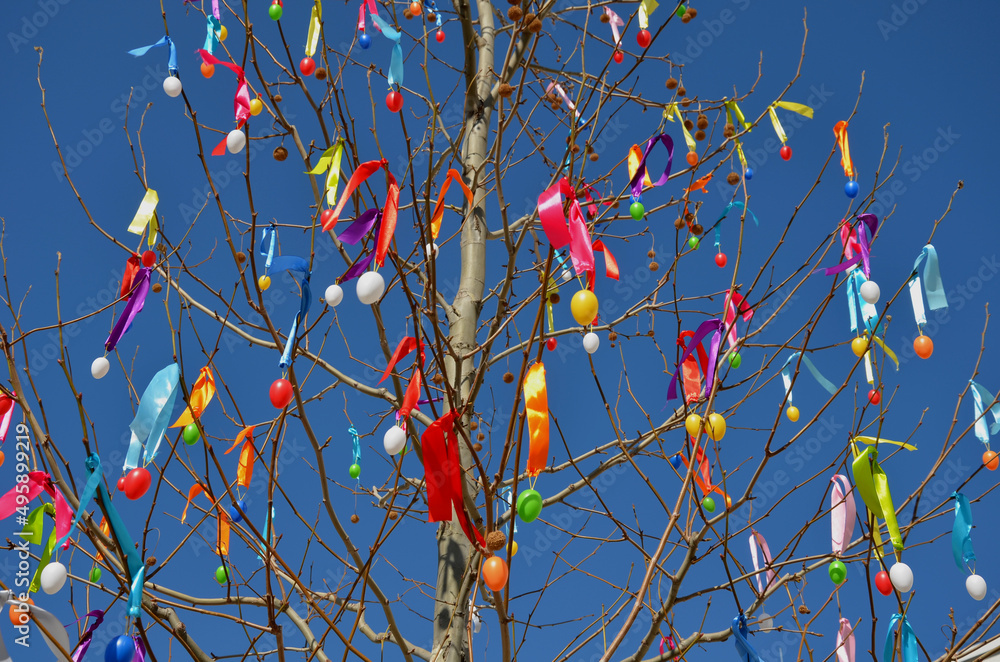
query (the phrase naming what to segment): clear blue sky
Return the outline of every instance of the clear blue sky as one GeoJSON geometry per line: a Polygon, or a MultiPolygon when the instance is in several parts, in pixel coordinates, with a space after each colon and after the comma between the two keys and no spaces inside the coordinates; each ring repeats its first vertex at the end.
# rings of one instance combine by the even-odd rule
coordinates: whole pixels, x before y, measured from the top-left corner
{"type": "MultiPolygon", "coordinates": [[[[934,239],[953,306],[927,330],[937,347],[932,361],[914,359],[910,345],[916,330],[905,292],[893,308],[888,340],[905,358],[901,371],[885,373],[886,395],[898,387],[883,433],[889,439],[913,438],[920,451],[894,456],[885,466],[898,503],[920,483],[937,454],[979,350],[985,310],[1000,270],[993,200],[995,150],[984,125],[998,102],[994,40],[1000,6],[807,1],[809,38],[801,79],[785,99],[814,105],[814,121],[787,121],[794,158],[787,164],[765,148],[774,138],[767,120],[745,141],[756,171],[750,187],[760,228],[746,227],[743,283],[748,283],[818,174],[833,142],[832,126],[851,113],[864,72],[864,92],[849,134],[863,194],[869,193],[887,131],[887,165],[900,154],[896,179],[871,210],[882,216],[896,205],[873,251],[873,274],[885,295],[899,288],[959,179],[966,184],[934,239]]],[[[0,53],[5,85],[6,158],[1,163],[7,283],[25,329],[55,323],[55,254],[62,252],[61,302],[64,318],[89,313],[112,298],[126,256],[89,225],[62,173],[39,104],[35,44],[46,49],[42,75],[53,127],[70,160],[74,181],[99,224],[130,246],[136,239],[124,232],[143,194],[122,128],[130,88],[134,95],[128,121],[133,134],[149,101],[142,139],[149,175],[171,238],[181,237],[204,200],[204,177],[182,103],[161,91],[167,56],[156,49],[138,60],[126,52],[163,36],[157,3],[93,3],[41,0],[8,7],[0,53]]],[[[686,26],[674,21],[653,47],[684,64],[687,89],[707,99],[747,92],[762,64],[762,78],[744,110],[755,118],[794,75],[802,38],[802,2],[698,2],[699,18],[686,26]]],[[[561,578],[536,608],[534,589],[583,558],[572,544],[561,561],[552,556],[570,540],[566,534],[540,523],[519,528],[523,561],[512,566],[514,615],[535,625],[563,624],[529,632],[526,659],[552,659],[577,630],[618,597],[596,579],[573,573],[561,578]]],[[[776,552],[824,503],[830,464],[842,451],[852,424],[853,394],[845,392],[789,455],[771,462],[759,481],[755,511],[772,506],[787,486],[812,479],[793,503],[783,502],[759,528],[776,552]]],[[[942,515],[918,531],[919,540],[937,539],[904,553],[917,578],[909,617],[928,652],[944,652],[943,626],[952,607],[957,623],[969,623],[983,605],[969,599],[949,547],[952,516],[946,503],[942,515]]],[[[124,452],[133,412],[120,366],[98,383],[88,373],[114,319],[106,312],[79,325],[65,343],[104,457],[124,452]]],[[[574,452],[613,438],[606,418],[594,405],[598,397],[582,351],[547,355],[552,410],[574,452]]],[[[165,3],[184,84],[202,123],[225,132],[231,128],[233,76],[220,68],[212,80],[202,80],[194,52],[205,36],[204,20],[174,0],[165,3]]],[[[47,330],[31,337],[27,355],[53,435],[82,483],[83,455],[76,411],[56,359],[57,335],[47,330]]],[[[253,179],[259,219],[302,224],[310,216],[311,190],[294,157],[280,165],[269,157],[277,138],[254,143],[253,179]]],[[[844,179],[835,158],[779,252],[773,279],[780,282],[845,214],[844,179]]],[[[605,334],[595,362],[610,399],[618,389],[622,356],[641,406],[655,418],[662,416],[667,376],[649,339],[633,339],[612,351],[605,334]]],[[[651,244],[667,263],[674,252],[673,211],[649,218],[654,238],[610,243],[623,268],[621,282],[598,281],[603,310],[621,309],[651,288],[645,255],[651,244]]],[[[349,487],[350,441],[344,409],[363,433],[377,426],[382,407],[341,389],[312,406],[336,480],[349,487]]],[[[227,333],[219,363],[247,420],[270,410],[265,391],[278,374],[276,354],[249,349],[227,333]]],[[[172,356],[161,296],[154,296],[118,348],[140,389],[172,356]]],[[[436,555],[431,524],[409,520],[375,566],[390,596],[406,589],[388,563],[410,577],[432,582],[436,555]]],[[[760,451],[783,395],[778,379],[730,417],[722,461],[730,471],[760,451]]],[[[662,529],[663,513],[630,473],[600,488],[621,520],[633,523],[633,504],[650,552],[662,529]]],[[[307,520],[315,517],[318,498],[306,437],[293,429],[281,454],[284,482],[307,520]]],[[[158,580],[197,595],[224,596],[213,575],[217,562],[203,546],[182,551],[158,580]]],[[[655,132],[657,115],[623,112],[604,129],[608,165],[655,132]]],[[[978,466],[983,447],[970,434],[929,485],[937,507],[978,466]]],[[[778,344],[805,321],[830,282],[814,276],[759,341],[778,344]]],[[[1000,567],[991,552],[999,538],[989,523],[996,496],[973,504],[978,572],[1000,590],[1000,567]]],[[[339,318],[354,355],[372,363],[383,361],[370,339],[374,327],[349,288],[339,318]]],[[[854,564],[840,593],[840,612],[859,626],[859,657],[871,644],[865,578],[854,564]]],[[[725,289],[729,273],[713,266],[708,245],[684,263],[679,290],[691,296],[725,289]]],[[[184,499],[173,493],[161,499],[149,541],[151,554],[161,558],[188,532],[178,522],[184,499]]],[[[209,159],[228,211],[247,219],[242,156],[209,159]]],[[[630,546],[611,545],[580,567],[619,583],[642,572],[641,559],[630,546]]],[[[430,646],[430,598],[411,590],[396,611],[406,633],[419,645],[430,646]]],[[[183,248],[191,264],[226,251],[211,204],[183,248]]],[[[243,632],[188,613],[181,617],[205,648],[221,654],[243,632]]],[[[381,485],[391,474],[380,445],[385,423],[364,440],[362,484],[381,485]]],[[[399,160],[399,127],[382,106],[383,84],[372,84],[382,149],[392,164],[399,160]]],[[[351,40],[357,6],[327,3],[326,41],[335,44],[351,40]]],[[[478,410],[503,422],[514,393],[494,369],[478,410]]],[[[344,80],[359,135],[369,135],[364,70],[353,68],[344,80]]],[[[851,337],[842,300],[837,297],[811,345],[841,343],[851,337]]],[[[278,503],[277,527],[284,555],[297,560],[303,531],[285,504],[278,503]]],[[[298,59],[310,3],[287,3],[283,25],[298,59]]],[[[236,274],[228,258],[199,266],[198,276],[231,295],[236,274]]],[[[752,640],[766,660],[795,659],[789,636],[771,632],[752,640]]],[[[293,287],[280,282],[269,297],[276,319],[286,330],[297,306],[293,287]]],[[[371,384],[377,374],[349,360],[336,328],[323,355],[371,384]]],[[[850,351],[845,345],[816,355],[816,364],[834,381],[845,379],[850,351]]],[[[505,185],[522,184],[527,207],[550,172],[534,160],[505,185]]],[[[731,595],[717,593],[703,627],[724,630],[737,613],[731,595]]],[[[838,623],[834,604],[810,628],[826,636],[815,644],[816,660],[832,651],[838,623]]],[[[988,332],[980,382],[999,390],[996,326],[988,332]]],[[[665,72],[652,65],[635,84],[645,98],[666,101],[665,72]]],[[[694,600],[675,609],[673,623],[683,636],[699,626],[705,602],[694,600]]],[[[356,503],[363,522],[350,530],[365,550],[379,521],[363,495],[356,503]]],[[[798,543],[796,556],[827,553],[827,517],[798,543]]],[[[805,421],[826,395],[805,375],[795,390],[805,421]]],[[[490,616],[476,640],[476,660],[498,657],[496,621],[490,616]]],[[[670,502],[679,483],[661,461],[641,460],[670,502]]],[[[341,576],[327,555],[314,553],[307,575],[335,586],[341,576]]],[[[810,576],[804,600],[815,611],[832,587],[822,570],[810,576]]],[[[232,440],[236,432],[215,401],[203,420],[211,433],[232,440]]],[[[316,295],[344,269],[338,260],[319,260],[311,280],[316,295]]],[[[587,522],[584,511],[560,507],[542,517],[576,531],[587,522]]],[[[315,122],[297,99],[289,107],[304,135],[324,146],[315,122]]],[[[203,363],[194,335],[185,335],[185,375],[190,385],[203,363]]],[[[722,582],[722,566],[709,559],[684,590],[722,582]]],[[[123,611],[117,602],[95,644],[101,655],[108,638],[121,632],[123,611]]],[[[148,506],[117,501],[134,536],[139,536],[148,506]]],[[[637,406],[622,404],[620,425],[629,436],[647,425],[637,406]]],[[[234,541],[233,562],[245,577],[259,568],[255,554],[234,541]]],[[[308,235],[283,231],[282,253],[308,254],[308,235]]],[[[876,595],[878,654],[894,602],[876,595]]],[[[373,49],[354,55],[386,69],[389,49],[376,34],[373,49]]],[[[277,35],[261,1],[250,9],[264,40],[277,35]]],[[[450,23],[446,43],[434,49],[458,64],[458,25],[450,23]]],[[[64,592],[35,600],[70,623],[64,592]]],[[[250,514],[261,522],[265,501],[260,476],[251,488],[250,514]]],[[[729,643],[693,653],[687,659],[729,659],[735,651],[729,643]]],[[[704,209],[723,208],[732,189],[712,185],[704,209]]],[[[977,497],[991,486],[996,474],[979,473],[965,492],[977,497]]],[[[647,194],[647,207],[679,195],[679,183],[647,194]]],[[[354,496],[338,487],[335,506],[345,519],[353,510],[354,496]]],[[[551,33],[568,53],[579,34],[562,25],[551,33]]],[[[774,352],[769,347],[745,350],[744,364],[757,366],[774,352]]],[[[659,345],[671,348],[674,320],[661,317],[659,345]]],[[[0,488],[13,485],[15,474],[9,445],[0,488]]],[[[155,627],[151,634],[160,660],[167,657],[167,640],[155,627]]],[[[543,476],[537,488],[545,495],[559,490],[563,481],[543,476]]],[[[745,485],[755,461],[733,475],[733,493],[745,485]]],[[[592,520],[586,535],[613,535],[607,522],[592,520]]],[[[745,535],[732,542],[743,564],[750,564],[745,535]]],[[[957,411],[960,429],[972,422],[969,399],[957,411]]],[[[415,62],[407,67],[407,85],[424,86],[415,62]]],[[[393,339],[408,332],[402,314],[388,328],[393,339]]],[[[492,251],[488,274],[499,277],[503,255],[492,251]]],[[[4,557],[0,579],[11,585],[15,565],[4,557]]],[[[783,419],[776,440],[786,440],[799,429],[783,419]]],[[[311,396],[329,383],[317,373],[306,387],[311,396]]],[[[214,343],[206,318],[195,317],[206,343],[214,343]]],[[[404,245],[415,236],[405,220],[396,238],[404,245]]],[[[396,290],[382,309],[397,312],[403,299],[396,290]]],[[[600,655],[600,637],[576,658],[600,655]]],[[[731,390],[719,396],[725,408],[739,400],[731,390]]],[[[287,619],[284,628],[293,646],[301,641],[287,619]]],[[[423,119],[407,115],[408,128],[421,131],[423,119]]],[[[744,606],[753,596],[745,582],[738,591],[744,606]]],[[[376,609],[368,608],[373,628],[384,627],[376,609]]],[[[566,451],[554,434],[552,450],[562,460],[566,451]]],[[[78,612],[85,612],[83,592],[73,589],[78,612]]],[[[72,563],[71,573],[85,576],[90,565],[72,563]]],[[[619,650],[623,657],[634,649],[638,633],[619,650]]],[[[454,257],[459,242],[451,240],[441,254],[454,257]]],[[[409,476],[421,473],[412,456],[406,460],[409,476]]],[[[360,640],[363,652],[377,658],[378,648],[360,640]]],[[[670,453],[683,442],[679,434],[663,447],[670,453]]],[[[222,134],[201,133],[210,149],[222,134]]],[[[442,235],[450,235],[458,223],[451,214],[442,235]]],[[[573,323],[564,305],[556,324],[573,323]]],[[[550,128],[557,118],[547,112],[538,116],[550,128]]],[[[667,10],[662,7],[650,22],[657,28],[667,10]]],[[[621,191],[625,175],[619,171],[612,182],[621,191]]],[[[866,392],[862,371],[851,377],[866,392]]],[[[624,18],[636,5],[617,5],[624,18]]],[[[570,503],[590,508],[587,495],[570,503]]],[[[795,626],[786,613],[775,624],[795,626]]],[[[387,646],[384,659],[402,659],[387,646]]],[[[692,314],[687,329],[706,318],[692,314]]],[[[444,107],[462,108],[456,95],[444,107]]],[[[724,238],[734,247],[734,225],[724,238]]],[[[5,618],[0,631],[13,640],[5,618]]]]}

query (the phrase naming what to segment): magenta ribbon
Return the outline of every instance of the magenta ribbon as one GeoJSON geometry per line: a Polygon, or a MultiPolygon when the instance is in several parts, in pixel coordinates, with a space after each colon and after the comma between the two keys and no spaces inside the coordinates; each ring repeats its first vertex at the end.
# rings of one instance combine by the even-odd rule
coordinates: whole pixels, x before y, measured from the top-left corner
{"type": "Polygon", "coordinates": [[[57,536],[61,539],[70,531],[73,511],[53,483],[48,472],[29,472],[27,483],[19,483],[0,499],[0,519],[5,519],[15,513],[19,507],[24,507],[43,492],[47,493],[52,497],[56,511],[56,526],[57,536]]]}
{"type": "Polygon", "coordinates": [[[668,388],[667,401],[677,398],[677,387],[678,375],[681,371],[680,367],[684,362],[696,349],[707,335],[711,335],[704,391],[707,395],[714,384],[715,373],[719,350],[722,340],[722,331],[724,324],[720,319],[713,319],[704,322],[700,325],[690,340],[677,365],[668,388]]]}
{"type": "Polygon", "coordinates": [[[742,296],[736,292],[730,293],[727,289],[727,293],[725,308],[725,324],[728,328],[728,341],[730,348],[735,346],[738,339],[738,335],[736,329],[736,324],[738,317],[742,316],[743,321],[748,324],[752,319],[753,315],[753,311],[742,296]]]}
{"type": "Polygon", "coordinates": [[[647,170],[646,165],[647,160],[650,153],[657,143],[661,143],[668,149],[668,158],[666,167],[659,179],[652,183],[651,187],[657,187],[663,185],[668,181],[672,166],[673,150],[673,142],[670,136],[664,133],[649,139],[643,153],[637,168],[630,182],[633,199],[639,199],[642,193],[643,185],[647,170]]]}
{"type": "Polygon", "coordinates": [[[149,289],[150,269],[146,268],[141,268],[133,281],[133,287],[128,300],[121,314],[106,341],[105,347],[108,352],[113,351],[121,337],[131,325],[135,317],[142,310],[149,289]]]}
{"type": "Polygon", "coordinates": [[[199,49],[198,52],[201,56],[204,62],[213,65],[221,65],[230,69],[237,75],[238,83],[238,87],[234,99],[234,112],[237,123],[241,125],[251,116],[249,93],[244,70],[237,65],[221,61],[203,49],[199,49]]]}
{"type": "Polygon", "coordinates": [[[84,618],[95,618],[84,634],[77,648],[72,656],[73,662],[81,662],[84,658],[88,650],[92,640],[93,634],[100,626],[103,622],[105,614],[103,610],[93,610],[85,615],[84,618]]]}
{"type": "Polygon", "coordinates": [[[17,402],[14,398],[7,396],[0,396],[0,399],[5,399],[10,400],[10,404],[0,420],[0,442],[4,442],[6,438],[17,402]]]}
{"type": "Polygon", "coordinates": [[[862,270],[866,278],[870,278],[870,245],[876,233],[878,226],[878,218],[873,214],[863,214],[857,217],[860,222],[857,229],[854,228],[844,220],[840,232],[844,256],[848,260],[834,267],[830,267],[824,270],[825,275],[830,276],[847,270],[860,262],[862,266],[862,270]],[[864,232],[867,227],[868,233],[864,232]]]}
{"type": "Polygon", "coordinates": [[[594,256],[590,238],[579,202],[572,186],[567,178],[563,177],[560,181],[548,188],[539,196],[538,210],[543,229],[553,248],[557,250],[568,244],[574,268],[579,276],[595,269],[594,256]],[[570,201],[569,219],[563,213],[563,195],[570,201]]]}
{"type": "Polygon", "coordinates": [[[135,654],[132,662],[145,662],[145,655],[146,651],[141,637],[142,636],[136,635],[133,638],[135,645],[135,654]]]}

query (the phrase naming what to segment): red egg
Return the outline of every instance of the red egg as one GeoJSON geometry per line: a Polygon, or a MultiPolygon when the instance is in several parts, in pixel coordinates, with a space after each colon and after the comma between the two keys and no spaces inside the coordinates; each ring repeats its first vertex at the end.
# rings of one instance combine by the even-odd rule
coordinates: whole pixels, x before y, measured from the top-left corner
{"type": "Polygon", "coordinates": [[[117,488],[120,492],[125,490],[125,476],[122,476],[118,479],[117,484],[117,488]]]}
{"type": "Polygon", "coordinates": [[[131,500],[136,500],[142,497],[147,491],[151,484],[151,476],[148,470],[142,467],[137,467],[128,473],[124,478],[124,491],[127,498],[131,500]]]}
{"type": "Polygon", "coordinates": [[[780,155],[782,159],[787,161],[791,159],[792,155],[792,149],[788,145],[784,145],[780,150],[780,155]]]}
{"type": "Polygon", "coordinates": [[[651,43],[652,38],[650,33],[647,29],[643,29],[638,32],[637,37],[637,42],[640,48],[646,49],[651,43]]]}
{"type": "Polygon", "coordinates": [[[328,222],[334,217],[334,212],[330,209],[326,209],[321,212],[320,218],[321,226],[325,227],[328,222]]]}
{"type": "Polygon", "coordinates": [[[557,346],[557,339],[553,337],[546,340],[546,346],[549,351],[554,351],[557,346]]]}
{"type": "Polygon", "coordinates": [[[880,392],[876,389],[870,389],[868,396],[869,402],[873,405],[879,405],[882,398],[880,392]]]}
{"type": "Polygon", "coordinates": [[[300,70],[303,75],[308,76],[314,72],[315,68],[315,64],[314,60],[310,57],[304,57],[300,62],[300,70]]]}
{"type": "Polygon", "coordinates": [[[875,579],[876,588],[881,594],[887,596],[891,594],[893,590],[893,586],[888,573],[883,570],[878,572],[875,579]]]}
{"type": "Polygon", "coordinates": [[[726,266],[727,262],[727,257],[724,253],[720,252],[715,257],[715,262],[718,267],[722,268],[726,266]]]}
{"type": "Polygon", "coordinates": [[[394,90],[389,92],[386,98],[386,104],[388,109],[392,112],[396,113],[401,110],[403,103],[402,95],[394,90]]]}
{"type": "Polygon", "coordinates": [[[442,43],[445,39],[445,33],[440,28],[436,33],[436,40],[438,43],[442,43]]]}
{"type": "Polygon", "coordinates": [[[623,53],[620,51],[616,50],[613,55],[614,62],[619,63],[619,64],[623,62],[623,53]]]}
{"type": "Polygon", "coordinates": [[[13,402],[12,398],[8,396],[0,397],[0,415],[6,414],[6,413],[10,408],[13,402]]]}
{"type": "Polygon", "coordinates": [[[269,394],[272,405],[278,409],[283,409],[293,400],[293,390],[289,381],[283,378],[274,381],[271,386],[269,394]]]}
{"type": "Polygon", "coordinates": [[[156,255],[152,250],[148,250],[143,253],[141,258],[143,266],[148,268],[152,268],[156,263],[156,255]]]}

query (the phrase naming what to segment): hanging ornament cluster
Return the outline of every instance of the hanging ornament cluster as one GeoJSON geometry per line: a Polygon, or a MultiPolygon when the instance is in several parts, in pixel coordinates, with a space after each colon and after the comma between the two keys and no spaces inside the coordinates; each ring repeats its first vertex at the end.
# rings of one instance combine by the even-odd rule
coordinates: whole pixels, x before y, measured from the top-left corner
{"type": "Polygon", "coordinates": [[[715,223],[714,240],[714,246],[717,252],[715,259],[717,266],[721,268],[725,267],[727,263],[727,256],[721,251],[721,223],[729,214],[732,209],[739,209],[742,213],[740,218],[741,224],[748,214],[754,222],[755,227],[759,227],[759,223],[755,214],[750,210],[746,208],[744,202],[740,201],[734,201],[727,205],[715,223]]]}
{"type": "Polygon", "coordinates": [[[914,352],[922,359],[930,358],[933,352],[933,343],[930,337],[924,335],[923,328],[927,323],[922,291],[926,294],[928,305],[931,310],[936,310],[949,307],[941,278],[937,253],[933,245],[927,244],[922,249],[915,261],[912,274],[908,282],[908,286],[915,320],[918,327],[918,336],[914,341],[914,352]],[[921,279],[920,269],[923,265],[923,279],[921,279]]]}
{"type": "Polygon", "coordinates": [[[177,64],[176,48],[172,40],[169,36],[164,36],[154,44],[130,50],[128,54],[138,57],[145,55],[151,49],[162,46],[166,46],[168,50],[168,61],[167,65],[168,75],[164,80],[163,85],[164,92],[171,97],[178,97],[182,92],[183,87],[179,77],[179,70],[177,64]]]}
{"type": "Polygon", "coordinates": [[[781,376],[785,391],[787,407],[786,414],[790,422],[796,422],[800,415],[798,408],[793,405],[792,388],[793,382],[797,377],[799,368],[797,362],[801,357],[801,363],[804,364],[816,381],[832,396],[837,394],[837,388],[819,372],[809,357],[799,352],[794,352],[788,357],[781,370],[781,376]]]}
{"type": "Polygon", "coordinates": [[[1000,404],[991,393],[975,381],[970,380],[970,388],[973,397],[974,413],[974,432],[977,439],[984,444],[985,448],[982,458],[984,466],[990,471],[994,471],[1000,468],[1000,457],[997,452],[990,449],[990,437],[1000,432],[1000,404]],[[993,417],[993,423],[988,423],[987,414],[993,417]]]}
{"type": "Polygon", "coordinates": [[[791,159],[792,155],[792,151],[791,147],[787,145],[787,136],[776,113],[776,108],[780,108],[797,113],[811,120],[814,113],[813,108],[797,103],[782,101],[777,101],[767,108],[773,127],[778,138],[781,142],[782,146],[779,152],[782,159],[787,161],[791,159]]]}
{"type": "Polygon", "coordinates": [[[225,139],[218,144],[212,151],[213,156],[223,155],[227,149],[232,154],[237,154],[245,147],[247,138],[242,129],[251,115],[251,102],[249,96],[249,89],[245,76],[244,70],[236,64],[224,62],[215,57],[205,49],[199,49],[198,52],[203,61],[203,66],[208,65],[214,68],[215,65],[221,65],[231,70],[237,77],[237,90],[234,96],[234,114],[237,127],[228,133],[225,139]]]}
{"type": "Polygon", "coordinates": [[[316,73],[318,78],[320,76],[313,58],[320,40],[322,29],[322,11],[321,0],[315,0],[311,11],[304,52],[305,55],[300,62],[299,69],[304,76],[310,76],[316,73]]]}
{"type": "Polygon", "coordinates": [[[850,153],[847,130],[849,124],[845,121],[840,121],[835,125],[833,130],[837,139],[837,143],[841,152],[841,164],[844,170],[845,176],[849,178],[845,185],[844,190],[847,197],[852,199],[858,196],[859,190],[859,186],[857,181],[857,174],[852,161],[850,153]]]}

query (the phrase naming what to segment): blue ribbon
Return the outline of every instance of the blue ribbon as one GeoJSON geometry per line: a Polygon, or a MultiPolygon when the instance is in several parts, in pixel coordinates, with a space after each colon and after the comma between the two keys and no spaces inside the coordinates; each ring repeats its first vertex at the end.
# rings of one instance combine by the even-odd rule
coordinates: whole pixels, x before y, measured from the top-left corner
{"type": "Polygon", "coordinates": [[[917,662],[918,658],[918,647],[914,631],[905,617],[899,614],[894,614],[890,622],[885,642],[883,653],[883,662],[889,662],[893,659],[894,641],[893,630],[898,621],[901,637],[901,651],[902,655],[901,662],[917,662]]]}
{"type": "Polygon", "coordinates": [[[269,529],[271,520],[275,513],[273,507],[270,513],[266,513],[264,527],[262,533],[264,542],[259,544],[260,552],[257,556],[258,560],[263,562],[263,557],[262,555],[266,553],[266,543],[269,542],[269,529]]]}
{"type": "Polygon", "coordinates": [[[145,55],[150,49],[164,45],[168,46],[168,73],[175,77],[178,73],[176,50],[174,43],[169,36],[165,36],[157,42],[153,44],[128,51],[132,56],[139,57],[145,55]]]}
{"type": "Polygon", "coordinates": [[[403,83],[404,72],[403,71],[403,61],[401,45],[401,33],[396,30],[377,14],[371,14],[370,16],[373,22],[380,30],[384,36],[394,41],[388,75],[388,82],[390,86],[395,85],[401,87],[403,83]]]}
{"type": "Polygon", "coordinates": [[[355,428],[351,426],[348,431],[352,438],[352,444],[353,464],[360,464],[361,454],[361,450],[359,436],[355,428]]]}
{"type": "Polygon", "coordinates": [[[924,265],[923,278],[923,286],[930,309],[935,310],[948,307],[947,298],[943,286],[936,249],[930,244],[926,244],[915,261],[911,281],[918,275],[921,261],[924,265]]]}
{"type": "Polygon", "coordinates": [[[271,266],[274,257],[275,245],[277,242],[277,229],[273,224],[263,229],[260,247],[260,255],[265,257],[264,273],[267,274],[271,266]]]}
{"type": "Polygon", "coordinates": [[[758,219],[752,211],[746,208],[743,201],[735,201],[730,203],[726,206],[715,224],[715,240],[714,247],[719,248],[721,241],[721,221],[726,218],[730,211],[735,208],[743,211],[753,219],[755,227],[759,227],[758,219]]]}
{"type": "Polygon", "coordinates": [[[203,49],[213,55],[215,46],[219,45],[218,32],[221,28],[221,22],[219,18],[210,15],[207,19],[207,31],[206,38],[203,49]]]}
{"type": "Polygon", "coordinates": [[[970,380],[973,398],[975,418],[975,435],[984,444],[989,444],[991,434],[997,434],[1000,430],[1000,402],[993,404],[988,409],[994,420],[993,425],[988,425],[985,413],[986,403],[994,403],[995,398],[990,392],[974,381],[970,380]]]}
{"type": "Polygon", "coordinates": [[[301,325],[311,306],[311,294],[310,281],[311,273],[308,266],[308,261],[298,256],[280,256],[269,259],[270,271],[276,274],[286,270],[303,273],[299,283],[301,290],[300,307],[294,319],[288,334],[288,339],[279,362],[279,367],[284,369],[291,365],[293,348],[301,325]]]}
{"type": "Polygon", "coordinates": [[[140,455],[145,451],[143,464],[148,464],[154,461],[171,416],[179,389],[179,366],[174,362],[155,374],[144,391],[134,419],[130,425],[131,439],[123,469],[128,471],[139,466],[140,455]]]}
{"type": "Polygon", "coordinates": [[[868,280],[861,271],[857,269],[848,274],[846,284],[851,326],[851,331],[858,331],[857,309],[860,305],[861,312],[865,327],[874,335],[877,331],[875,323],[879,316],[875,305],[865,302],[860,295],[860,286],[868,280]]]}
{"type": "MultiPolygon", "coordinates": [[[[508,486],[502,489],[500,493],[500,499],[504,502],[507,507],[507,512],[510,512],[512,505],[512,488],[508,486]]],[[[516,518],[510,517],[504,527],[505,534],[509,534],[510,528],[510,522],[513,521],[513,532],[517,534],[517,527],[516,518]]]]}
{"type": "Polygon", "coordinates": [[[442,21],[441,14],[438,10],[436,4],[433,0],[425,0],[424,4],[429,10],[435,14],[435,26],[440,29],[442,26],[442,21]]]}
{"type": "Polygon", "coordinates": [[[969,563],[976,560],[971,539],[971,532],[973,524],[970,504],[966,496],[958,491],[952,494],[955,500],[955,519],[952,534],[952,551],[957,566],[963,571],[969,568],[969,563]]]}
{"type": "MultiPolygon", "coordinates": [[[[790,407],[793,401],[791,388],[792,378],[791,374],[792,368],[792,363],[800,356],[801,352],[794,352],[786,361],[781,370],[781,375],[787,396],[787,403],[790,407]]],[[[832,395],[836,394],[837,390],[836,386],[824,377],[818,370],[808,356],[802,355],[802,362],[820,385],[828,392],[832,395]]]]}
{"type": "Polygon", "coordinates": [[[736,648],[741,661],[746,662],[762,662],[764,661],[747,639],[748,632],[745,614],[741,613],[732,622],[732,631],[736,648]]]}

